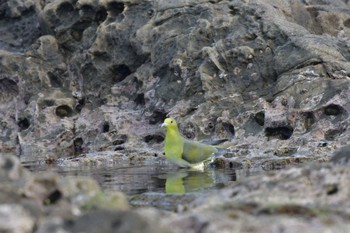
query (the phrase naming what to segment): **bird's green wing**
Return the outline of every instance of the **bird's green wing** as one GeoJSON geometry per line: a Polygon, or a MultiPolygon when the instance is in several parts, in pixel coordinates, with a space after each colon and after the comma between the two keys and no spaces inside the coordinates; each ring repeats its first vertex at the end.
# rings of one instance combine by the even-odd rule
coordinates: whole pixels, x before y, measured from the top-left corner
{"type": "Polygon", "coordinates": [[[217,152],[218,151],[215,147],[198,142],[185,139],[184,138],[183,150],[182,159],[192,164],[201,162],[209,158],[212,154],[217,152]]]}

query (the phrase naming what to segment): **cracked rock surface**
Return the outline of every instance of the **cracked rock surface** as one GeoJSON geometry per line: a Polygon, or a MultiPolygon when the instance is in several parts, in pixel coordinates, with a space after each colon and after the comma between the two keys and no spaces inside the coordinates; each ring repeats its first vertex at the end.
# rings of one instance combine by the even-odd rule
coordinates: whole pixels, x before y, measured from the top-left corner
{"type": "Polygon", "coordinates": [[[349,171],[348,167],[350,130],[348,126],[350,109],[350,2],[345,0],[70,0],[0,0],[0,154],[16,154],[21,160],[0,155],[0,177],[2,182],[0,196],[1,231],[12,232],[74,232],[78,231],[91,232],[106,226],[105,232],[128,229],[131,225],[134,232],[182,232],[189,229],[196,232],[349,232],[349,171]],[[130,198],[130,203],[168,202],[177,205],[176,213],[150,208],[131,209],[122,193],[104,196],[95,180],[89,179],[62,180],[57,174],[31,174],[20,166],[20,162],[40,161],[78,166],[84,163],[97,163],[104,160],[114,162],[121,158],[132,160],[161,160],[164,133],[159,127],[166,116],[175,117],[180,124],[180,130],[185,137],[197,140],[227,139],[232,152],[215,161],[216,165],[232,168],[260,167],[266,170],[295,166],[293,168],[243,180],[221,190],[199,197],[195,195],[169,196],[143,194],[130,198]],[[332,164],[320,164],[328,161],[337,149],[332,164]],[[90,219],[105,219],[109,223],[94,222],[90,219]]]}
{"type": "Polygon", "coordinates": [[[176,117],[185,136],[196,140],[230,138],[235,152],[231,159],[247,165],[257,160],[261,163],[280,159],[319,160],[328,160],[330,153],[348,142],[349,92],[349,4],[345,1],[249,1],[205,1],[193,0],[189,1],[87,0],[60,0],[50,1],[10,0],[0,4],[1,23],[0,84],[1,152],[16,153],[25,161],[52,158],[64,158],[75,154],[103,151],[116,151],[121,154],[147,154],[161,153],[164,135],[158,126],[166,116],[176,117]],[[284,148],[288,153],[281,153],[278,148],[284,148]],[[266,158],[261,161],[255,157],[266,158]]]}

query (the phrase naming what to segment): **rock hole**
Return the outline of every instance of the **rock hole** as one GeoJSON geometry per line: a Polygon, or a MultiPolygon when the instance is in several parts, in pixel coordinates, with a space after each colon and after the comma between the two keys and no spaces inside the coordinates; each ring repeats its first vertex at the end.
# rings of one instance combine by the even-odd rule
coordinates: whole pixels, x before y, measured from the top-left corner
{"type": "Polygon", "coordinates": [[[345,27],[350,28],[350,19],[346,19],[343,24],[344,24],[345,27]]]}
{"type": "Polygon", "coordinates": [[[318,147],[324,147],[328,146],[328,143],[326,142],[320,142],[318,145],[318,147]]]}
{"type": "Polygon", "coordinates": [[[124,11],[124,3],[120,2],[112,1],[114,2],[109,2],[107,6],[107,9],[110,15],[110,16],[114,17],[118,15],[124,11]]]}
{"type": "Polygon", "coordinates": [[[115,83],[120,82],[126,78],[127,76],[131,74],[129,67],[123,64],[121,65],[115,65],[111,67],[111,70],[114,75],[113,78],[113,80],[115,83]]]}
{"type": "Polygon", "coordinates": [[[324,138],[329,141],[331,141],[335,140],[335,138],[342,134],[343,130],[339,129],[332,129],[330,130],[329,130],[325,133],[324,138]]]}
{"type": "Polygon", "coordinates": [[[147,12],[147,16],[150,18],[153,17],[154,13],[154,10],[153,9],[149,9],[147,12]]]}
{"type": "Polygon", "coordinates": [[[127,140],[128,139],[127,135],[118,135],[117,140],[116,138],[113,142],[113,145],[119,145],[124,144],[127,140]]]}
{"type": "Polygon", "coordinates": [[[153,125],[159,123],[163,122],[163,121],[166,117],[167,114],[164,112],[160,110],[155,110],[150,117],[149,122],[149,124],[153,125]]]}
{"type": "Polygon", "coordinates": [[[86,5],[81,6],[80,10],[81,14],[81,19],[86,19],[90,20],[94,18],[95,16],[95,10],[90,5],[84,4],[86,5]]]}
{"type": "Polygon", "coordinates": [[[310,130],[312,125],[316,122],[316,119],[313,113],[309,112],[307,112],[305,113],[305,117],[304,126],[307,131],[309,131],[310,130]]]}
{"type": "Polygon", "coordinates": [[[144,137],[144,141],[147,143],[160,143],[164,141],[164,136],[160,135],[148,135],[144,137]]]}
{"type": "Polygon", "coordinates": [[[70,17],[69,16],[70,12],[74,11],[74,8],[72,4],[68,2],[64,2],[58,6],[56,14],[61,18],[65,18],[67,17],[72,18],[70,17]]]}
{"type": "Polygon", "coordinates": [[[105,122],[102,127],[102,132],[104,133],[109,132],[110,128],[110,126],[108,122],[105,122]]]}
{"type": "Polygon", "coordinates": [[[269,137],[273,137],[277,138],[281,140],[286,140],[290,138],[292,136],[293,132],[293,128],[289,126],[284,126],[286,127],[274,127],[276,128],[269,127],[265,129],[265,136],[269,137]]]}
{"type": "Polygon", "coordinates": [[[58,76],[60,75],[57,75],[53,72],[48,72],[47,74],[49,78],[51,86],[55,88],[57,88],[62,87],[63,83],[62,79],[58,76]]]}
{"type": "Polygon", "coordinates": [[[107,11],[103,8],[101,9],[96,12],[95,21],[99,24],[106,20],[107,16],[107,11]]]}
{"type": "Polygon", "coordinates": [[[223,126],[225,130],[233,136],[235,135],[235,130],[234,126],[230,123],[226,122],[223,122],[223,126]]]}
{"type": "Polygon", "coordinates": [[[196,135],[195,131],[196,131],[195,125],[193,123],[189,122],[186,126],[182,128],[183,130],[183,134],[186,138],[190,139],[194,139],[196,135]]]}
{"type": "Polygon", "coordinates": [[[86,20],[82,21],[80,21],[76,23],[72,26],[71,32],[71,36],[77,41],[81,41],[83,34],[84,30],[90,26],[91,24],[91,22],[86,20]]]}
{"type": "Polygon", "coordinates": [[[339,189],[337,184],[329,184],[328,186],[327,184],[326,191],[327,195],[333,195],[337,193],[338,193],[339,189]]]}
{"type": "Polygon", "coordinates": [[[83,151],[83,146],[82,148],[83,143],[83,139],[79,137],[80,138],[76,138],[73,143],[74,147],[74,150],[75,154],[81,154],[83,151]]]}
{"type": "Polygon", "coordinates": [[[204,131],[207,135],[208,134],[214,131],[215,127],[215,119],[209,121],[204,129],[204,131]]]}
{"type": "Polygon", "coordinates": [[[47,205],[55,204],[57,201],[61,199],[63,195],[62,194],[59,190],[57,190],[53,191],[50,195],[49,193],[48,197],[44,200],[44,204],[47,205]]]}
{"type": "Polygon", "coordinates": [[[46,106],[50,107],[55,105],[55,100],[51,99],[45,99],[44,101],[43,99],[43,104],[46,106]]]}
{"type": "Polygon", "coordinates": [[[18,87],[16,82],[12,80],[7,78],[2,78],[4,79],[0,79],[0,102],[6,102],[11,101],[14,97],[18,95],[18,87]]]}
{"type": "Polygon", "coordinates": [[[138,94],[134,101],[136,101],[134,102],[138,105],[145,105],[145,98],[143,93],[139,93],[141,94],[138,94]]]}
{"type": "Polygon", "coordinates": [[[56,115],[62,118],[67,117],[69,117],[73,115],[73,111],[72,108],[71,108],[67,105],[60,105],[62,106],[58,106],[56,109],[56,115]]]}
{"type": "Polygon", "coordinates": [[[118,151],[123,150],[126,148],[123,146],[119,145],[115,147],[114,151],[118,151]]]}
{"type": "Polygon", "coordinates": [[[25,130],[29,128],[30,124],[29,120],[26,118],[22,119],[21,118],[18,122],[18,127],[19,125],[20,131],[21,131],[25,130]]]}
{"type": "Polygon", "coordinates": [[[259,111],[261,112],[256,113],[254,117],[255,120],[257,124],[261,125],[259,126],[264,126],[265,117],[265,113],[263,111],[259,111]]]}
{"type": "Polygon", "coordinates": [[[239,12],[239,8],[235,6],[230,5],[229,7],[230,11],[229,11],[231,15],[237,15],[239,12]]]}
{"type": "Polygon", "coordinates": [[[342,113],[343,112],[343,108],[340,106],[335,104],[331,104],[327,106],[324,109],[324,113],[327,115],[338,115],[342,113]]]}
{"type": "Polygon", "coordinates": [[[85,98],[81,98],[83,99],[80,99],[75,107],[75,109],[77,112],[81,112],[81,111],[85,104],[85,98]]]}

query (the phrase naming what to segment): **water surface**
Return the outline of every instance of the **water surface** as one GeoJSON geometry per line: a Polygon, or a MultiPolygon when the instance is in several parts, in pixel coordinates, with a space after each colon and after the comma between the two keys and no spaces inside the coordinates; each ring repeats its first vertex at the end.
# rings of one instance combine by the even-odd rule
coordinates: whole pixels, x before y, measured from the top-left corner
{"type": "Polygon", "coordinates": [[[49,171],[56,172],[62,176],[68,177],[75,176],[88,176],[94,178],[101,186],[103,190],[107,191],[111,190],[116,191],[122,191],[128,195],[139,194],[147,192],[166,193],[176,193],[181,194],[191,192],[198,192],[225,186],[229,182],[238,180],[244,177],[260,173],[262,171],[256,170],[234,170],[230,168],[224,169],[220,169],[208,168],[203,171],[183,169],[176,168],[168,164],[157,163],[153,164],[141,163],[137,164],[123,163],[112,165],[94,165],[73,167],[54,164],[43,164],[39,162],[27,162],[22,164],[33,172],[38,172],[49,171]]]}

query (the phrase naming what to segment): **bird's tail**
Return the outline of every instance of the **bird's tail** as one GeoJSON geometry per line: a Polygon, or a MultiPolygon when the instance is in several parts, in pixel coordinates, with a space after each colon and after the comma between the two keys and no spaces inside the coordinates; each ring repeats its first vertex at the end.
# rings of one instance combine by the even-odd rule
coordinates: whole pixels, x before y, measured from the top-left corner
{"type": "Polygon", "coordinates": [[[201,142],[208,145],[217,146],[227,141],[229,141],[229,139],[218,139],[214,140],[202,140],[201,142]]]}
{"type": "Polygon", "coordinates": [[[214,157],[220,157],[224,155],[233,152],[229,149],[223,148],[218,148],[217,146],[218,151],[212,155],[214,155],[214,157]]]}

